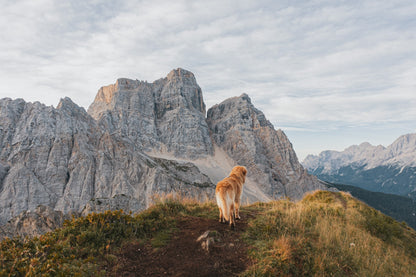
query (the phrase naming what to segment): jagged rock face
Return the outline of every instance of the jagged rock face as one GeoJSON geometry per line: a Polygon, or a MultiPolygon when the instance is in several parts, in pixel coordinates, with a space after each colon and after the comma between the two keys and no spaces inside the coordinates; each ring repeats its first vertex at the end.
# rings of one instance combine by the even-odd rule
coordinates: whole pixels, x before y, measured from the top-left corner
{"type": "Polygon", "coordinates": [[[324,188],[321,184],[315,177],[308,175],[298,161],[295,153],[291,144],[284,133],[280,130],[275,131],[273,126],[265,117],[263,113],[258,110],[253,106],[249,97],[245,93],[239,97],[235,97],[227,100],[215,106],[208,110],[207,121],[212,133],[212,137],[216,144],[227,152],[238,164],[245,165],[250,173],[250,175],[268,195],[275,196],[286,196],[295,198],[299,198],[307,191],[324,188]]]}
{"type": "MultiPolygon", "coordinates": [[[[0,163],[7,166],[7,172],[0,187],[0,222],[4,222],[14,216],[25,210],[33,210],[39,205],[55,206],[68,188],[75,185],[82,188],[89,178],[77,178],[83,171],[91,168],[94,163],[93,154],[96,135],[99,131],[93,119],[82,109],[67,98],[61,101],[57,108],[47,107],[39,103],[26,103],[22,100],[16,100],[4,99],[0,101],[0,114],[2,125],[2,129],[0,137],[0,163]],[[78,163],[80,158],[83,163],[78,163]]],[[[84,191],[78,197],[89,200],[91,196],[89,191],[84,191]]]]}
{"type": "Polygon", "coordinates": [[[96,121],[68,98],[62,100],[56,109],[37,103],[26,103],[21,100],[4,99],[0,101],[1,130],[0,135],[0,178],[2,182],[0,186],[0,224],[26,210],[33,211],[39,205],[46,205],[63,212],[81,211],[90,200],[96,198],[113,198],[117,195],[127,195],[135,199],[128,209],[136,211],[147,208],[150,195],[184,191],[194,197],[207,197],[213,194],[213,185],[207,176],[203,175],[195,166],[181,165],[168,167],[161,159],[154,159],[139,151],[133,141],[117,133],[111,134],[97,125],[96,121]],[[186,167],[191,174],[181,174],[186,167]]]}
{"type": "Polygon", "coordinates": [[[205,120],[205,106],[202,96],[202,92],[191,72],[181,69],[177,69],[169,73],[167,77],[151,83],[136,80],[122,79],[117,80],[116,84],[101,88],[88,111],[103,127],[111,133],[117,133],[132,140],[141,151],[164,151],[173,153],[176,157],[196,158],[206,155],[212,155],[213,147],[209,135],[209,130],[205,120]]]}
{"type": "Polygon", "coordinates": [[[147,208],[150,204],[154,195],[171,193],[199,199],[213,199],[215,182],[227,176],[232,167],[237,164],[246,166],[249,171],[243,195],[244,203],[270,199],[278,196],[301,197],[306,191],[323,188],[317,179],[307,174],[298,161],[291,144],[281,130],[275,131],[272,125],[259,110],[255,109],[247,95],[229,99],[209,110],[207,120],[201,90],[191,72],[182,69],[172,70],[167,77],[151,83],[120,78],[116,84],[101,88],[87,112],[75,104],[68,98],[63,99],[55,109],[38,103],[27,103],[22,100],[0,99],[0,225],[24,211],[35,211],[40,204],[64,213],[102,211],[109,208],[135,212],[147,208]]]}
{"type": "Polygon", "coordinates": [[[126,185],[127,189],[111,186],[107,189],[118,189],[118,191],[106,191],[100,190],[95,194],[97,198],[90,199],[82,211],[82,216],[92,212],[102,212],[108,210],[119,210],[136,212],[144,209],[154,202],[153,197],[163,196],[171,193],[186,197],[197,199],[205,201],[213,197],[215,188],[208,176],[202,174],[196,166],[190,163],[181,163],[171,160],[162,159],[158,158],[142,157],[141,162],[138,163],[142,168],[134,186],[130,186],[126,185]]]}

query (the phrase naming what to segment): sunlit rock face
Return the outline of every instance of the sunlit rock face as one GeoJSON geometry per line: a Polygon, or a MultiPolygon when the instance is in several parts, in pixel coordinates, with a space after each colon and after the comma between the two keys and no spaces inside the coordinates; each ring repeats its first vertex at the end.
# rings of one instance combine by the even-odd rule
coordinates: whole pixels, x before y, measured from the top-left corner
{"type": "Polygon", "coordinates": [[[212,155],[213,148],[205,118],[206,109],[203,101],[202,92],[191,72],[181,69],[170,71],[167,77],[157,80],[152,83],[126,79],[118,79],[116,84],[101,88],[88,111],[99,123],[102,128],[107,130],[111,133],[116,133],[133,141],[138,148],[143,151],[163,151],[172,153],[175,157],[196,158],[206,155],[212,155]]]}

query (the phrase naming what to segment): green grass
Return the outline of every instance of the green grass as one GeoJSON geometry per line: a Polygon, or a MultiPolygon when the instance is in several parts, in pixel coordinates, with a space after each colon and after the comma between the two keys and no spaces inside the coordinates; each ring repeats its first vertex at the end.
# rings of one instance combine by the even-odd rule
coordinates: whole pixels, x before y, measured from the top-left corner
{"type": "Polygon", "coordinates": [[[158,202],[150,208],[137,215],[126,214],[121,211],[108,211],[100,214],[92,213],[85,217],[77,218],[65,222],[62,228],[38,237],[23,240],[18,238],[3,240],[0,244],[0,276],[37,276],[41,275],[60,276],[102,276],[106,274],[102,267],[107,264],[113,264],[117,258],[115,254],[119,251],[121,245],[130,241],[149,241],[153,248],[162,247],[168,243],[172,234],[176,229],[176,223],[178,218],[188,215],[197,216],[208,216],[213,217],[217,210],[214,204],[210,203],[203,204],[188,200],[178,201],[171,198],[167,198],[158,202]]]}
{"type": "MultiPolygon", "coordinates": [[[[243,207],[241,211],[255,215],[249,221],[247,230],[241,234],[245,242],[250,245],[248,255],[255,262],[241,276],[416,276],[416,231],[373,209],[345,193],[339,193],[318,191],[305,196],[301,201],[295,202],[285,200],[261,203],[243,207]]],[[[217,220],[218,210],[214,202],[200,203],[190,200],[167,198],[157,202],[150,208],[136,215],[126,214],[121,211],[107,212],[74,219],[66,222],[63,228],[32,239],[5,239],[0,244],[0,276],[106,276],[105,268],[116,265],[120,248],[131,242],[137,241],[150,244],[153,248],[162,248],[173,238],[172,234],[177,230],[177,224],[183,217],[196,216],[217,220]]]]}

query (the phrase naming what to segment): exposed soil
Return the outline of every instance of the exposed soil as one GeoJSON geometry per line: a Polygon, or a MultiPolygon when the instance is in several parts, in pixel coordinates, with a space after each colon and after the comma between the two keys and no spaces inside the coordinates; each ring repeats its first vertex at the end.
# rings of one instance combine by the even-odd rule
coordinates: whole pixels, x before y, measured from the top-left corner
{"type": "Polygon", "coordinates": [[[218,220],[195,217],[186,217],[180,220],[177,227],[180,229],[174,233],[169,243],[164,247],[154,249],[148,244],[131,243],[122,249],[119,257],[119,261],[116,267],[111,274],[113,276],[232,276],[241,272],[251,265],[251,262],[247,256],[248,247],[242,240],[240,236],[247,226],[247,217],[251,217],[252,215],[241,213],[242,220],[236,221],[236,228],[232,231],[228,225],[219,223],[218,220]],[[217,242],[213,243],[208,252],[201,247],[201,242],[196,241],[206,230],[217,231],[217,242]]]}

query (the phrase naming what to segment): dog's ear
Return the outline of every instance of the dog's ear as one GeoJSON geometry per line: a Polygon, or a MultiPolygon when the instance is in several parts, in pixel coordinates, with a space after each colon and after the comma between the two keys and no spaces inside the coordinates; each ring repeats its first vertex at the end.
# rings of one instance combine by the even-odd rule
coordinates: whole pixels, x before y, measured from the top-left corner
{"type": "Polygon", "coordinates": [[[242,172],[245,177],[247,173],[247,171],[246,167],[242,167],[242,172]]]}

